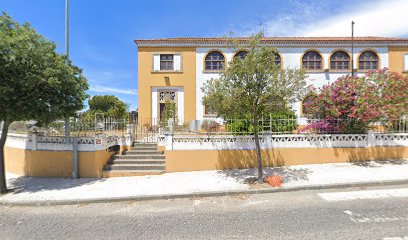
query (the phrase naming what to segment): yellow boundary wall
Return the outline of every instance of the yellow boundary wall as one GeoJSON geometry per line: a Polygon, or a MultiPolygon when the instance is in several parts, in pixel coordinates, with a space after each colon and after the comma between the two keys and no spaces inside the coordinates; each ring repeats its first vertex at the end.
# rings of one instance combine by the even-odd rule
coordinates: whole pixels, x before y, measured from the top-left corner
{"type": "MultiPolygon", "coordinates": [[[[31,150],[8,147],[5,147],[5,161],[6,171],[9,172],[21,175],[36,177],[72,177],[72,151],[59,151],[31,150]]],[[[95,150],[97,151],[85,152],[78,152],[79,170],[79,177],[86,178],[101,178],[102,176],[104,166],[115,152],[110,152],[106,150],[95,150]]],[[[130,149],[130,146],[120,146],[120,152],[130,149]]]]}
{"type": "MultiPolygon", "coordinates": [[[[354,162],[374,160],[387,160],[408,158],[408,147],[368,147],[366,148],[286,148],[262,149],[263,165],[268,167],[277,166],[286,166],[306,164],[341,163],[342,162],[354,162]]],[[[166,160],[166,172],[196,171],[201,170],[216,170],[240,168],[253,168],[257,166],[256,161],[256,154],[254,150],[165,150],[166,160]]]]}

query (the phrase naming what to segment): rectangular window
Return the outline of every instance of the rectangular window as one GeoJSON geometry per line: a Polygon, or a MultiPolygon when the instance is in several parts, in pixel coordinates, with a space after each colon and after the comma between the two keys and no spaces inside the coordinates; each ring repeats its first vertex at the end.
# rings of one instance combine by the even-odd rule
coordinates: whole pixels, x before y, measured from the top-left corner
{"type": "Polygon", "coordinates": [[[204,115],[214,115],[217,113],[215,112],[211,109],[210,105],[205,105],[204,108],[204,115]]]}
{"type": "Polygon", "coordinates": [[[405,54],[404,57],[404,71],[408,71],[408,54],[405,54]]]}
{"type": "Polygon", "coordinates": [[[160,57],[160,70],[174,70],[174,55],[172,54],[161,54],[160,57]]]}

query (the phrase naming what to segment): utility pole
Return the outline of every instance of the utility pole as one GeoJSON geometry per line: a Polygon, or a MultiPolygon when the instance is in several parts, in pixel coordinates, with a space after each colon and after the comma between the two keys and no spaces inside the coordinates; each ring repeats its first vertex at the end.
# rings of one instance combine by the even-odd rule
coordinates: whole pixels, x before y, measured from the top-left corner
{"type": "MultiPolygon", "coordinates": [[[[65,37],[66,59],[66,64],[69,65],[69,12],[69,0],[65,0],[65,37]]],[[[72,146],[73,147],[72,152],[73,169],[72,174],[73,178],[76,179],[78,178],[78,171],[79,173],[78,164],[78,144],[77,137],[73,137],[72,146]]],[[[65,121],[65,137],[66,145],[69,146],[70,144],[70,118],[66,116],[65,121]]]]}
{"type": "Polygon", "coordinates": [[[354,77],[354,26],[355,22],[353,21],[352,20],[351,29],[351,76],[354,77]]]}
{"type": "MultiPolygon", "coordinates": [[[[69,0],[66,0],[65,3],[65,41],[66,59],[66,63],[68,66],[69,62],[69,0]]],[[[66,145],[69,145],[70,143],[70,124],[69,117],[66,117],[65,120],[65,137],[66,145]]]]}
{"type": "Polygon", "coordinates": [[[65,40],[66,54],[67,58],[66,61],[68,65],[69,61],[69,0],[66,0],[65,9],[65,26],[66,24],[65,33],[65,40]]]}

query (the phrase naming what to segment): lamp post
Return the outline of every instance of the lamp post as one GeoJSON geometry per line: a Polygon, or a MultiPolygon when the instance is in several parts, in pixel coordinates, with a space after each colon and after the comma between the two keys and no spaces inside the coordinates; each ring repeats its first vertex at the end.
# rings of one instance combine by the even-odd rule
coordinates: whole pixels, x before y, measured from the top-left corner
{"type": "Polygon", "coordinates": [[[354,77],[354,26],[355,22],[353,21],[352,20],[351,27],[351,76],[354,77]]]}
{"type": "MultiPolygon", "coordinates": [[[[68,66],[69,62],[69,0],[66,0],[65,3],[65,41],[66,59],[66,63],[68,66]]],[[[70,124],[69,117],[66,117],[65,120],[65,137],[66,145],[69,145],[70,143],[70,124]]]]}
{"type": "MultiPolygon", "coordinates": [[[[68,66],[69,62],[69,0],[65,0],[65,41],[66,59],[66,63],[68,66]]],[[[73,137],[72,145],[73,147],[72,152],[73,150],[73,160],[72,158],[73,164],[73,170],[72,174],[74,179],[78,178],[78,145],[77,138],[73,137]]],[[[65,137],[66,145],[69,146],[70,144],[70,118],[66,116],[65,121],[65,137]]]]}

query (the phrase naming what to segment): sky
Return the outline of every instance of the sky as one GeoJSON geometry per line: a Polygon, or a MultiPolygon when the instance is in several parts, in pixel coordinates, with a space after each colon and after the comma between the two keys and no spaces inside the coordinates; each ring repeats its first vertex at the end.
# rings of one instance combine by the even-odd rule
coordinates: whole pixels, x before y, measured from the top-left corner
{"type": "MultiPolygon", "coordinates": [[[[110,94],[116,96],[130,105],[130,110],[136,110],[138,106],[137,95],[137,47],[133,41],[135,39],[163,38],[168,37],[222,37],[233,32],[235,36],[249,36],[262,30],[269,36],[349,36],[351,20],[355,21],[355,36],[366,36],[408,37],[408,0],[249,0],[138,0],[70,0],[70,57],[74,64],[82,68],[90,85],[89,96],[110,94]]],[[[41,34],[57,44],[59,53],[65,53],[65,0],[0,0],[0,11],[8,14],[19,23],[28,22],[41,34]]]]}

